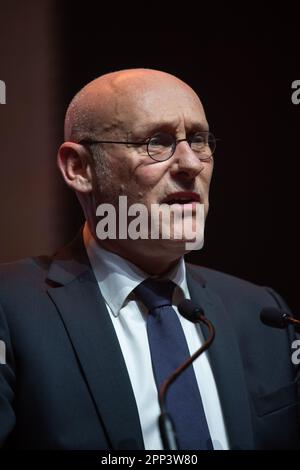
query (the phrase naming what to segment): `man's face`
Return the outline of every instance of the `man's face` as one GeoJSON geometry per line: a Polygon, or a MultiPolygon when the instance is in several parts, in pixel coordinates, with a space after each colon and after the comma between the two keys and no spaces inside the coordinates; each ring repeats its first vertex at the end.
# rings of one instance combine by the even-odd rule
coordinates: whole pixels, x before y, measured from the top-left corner
{"type": "MultiPolygon", "coordinates": [[[[97,205],[104,202],[108,202],[118,208],[118,197],[122,195],[128,197],[128,206],[135,203],[141,203],[145,205],[150,213],[152,204],[172,203],[177,199],[180,204],[184,203],[179,197],[178,192],[184,192],[193,199],[197,200],[205,206],[205,216],[208,211],[208,202],[209,188],[213,167],[213,160],[201,161],[197,155],[192,151],[188,143],[184,141],[179,143],[173,156],[166,161],[158,162],[151,159],[148,155],[146,145],[140,147],[114,144],[102,144],[105,151],[105,177],[102,172],[103,164],[99,166],[101,171],[97,171],[97,205]]],[[[200,130],[208,131],[208,126],[202,106],[198,98],[190,88],[178,81],[166,80],[161,82],[137,83],[128,86],[122,96],[117,99],[114,106],[114,116],[111,120],[111,127],[107,130],[103,128],[98,138],[102,140],[130,141],[135,142],[144,141],[152,135],[162,131],[174,135],[178,139],[184,139],[200,130]]],[[[177,228],[173,226],[171,230],[171,235],[177,228]]],[[[195,218],[195,210],[190,217],[195,218]]]]}

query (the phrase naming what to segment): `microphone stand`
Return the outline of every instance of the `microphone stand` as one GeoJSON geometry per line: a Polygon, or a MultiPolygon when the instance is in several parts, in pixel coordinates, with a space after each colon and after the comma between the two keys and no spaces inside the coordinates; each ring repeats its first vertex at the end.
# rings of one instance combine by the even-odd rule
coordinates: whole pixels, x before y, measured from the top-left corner
{"type": "Polygon", "coordinates": [[[167,412],[165,404],[165,397],[169,387],[183,371],[192,364],[194,360],[198,358],[202,353],[208,349],[215,337],[215,330],[211,322],[202,314],[200,308],[198,313],[197,311],[197,318],[195,315],[194,319],[188,318],[195,323],[203,323],[207,326],[209,333],[208,338],[199,349],[175,370],[163,383],[159,391],[159,395],[158,396],[161,413],[159,417],[159,427],[163,445],[165,450],[178,450],[175,427],[170,415],[167,412]]]}

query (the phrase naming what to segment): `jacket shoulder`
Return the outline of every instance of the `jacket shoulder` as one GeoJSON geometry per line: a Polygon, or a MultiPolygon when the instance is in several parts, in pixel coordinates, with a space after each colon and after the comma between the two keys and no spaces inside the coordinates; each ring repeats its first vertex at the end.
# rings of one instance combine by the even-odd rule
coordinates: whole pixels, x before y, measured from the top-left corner
{"type": "Polygon", "coordinates": [[[231,274],[226,273],[206,267],[187,263],[187,270],[189,274],[195,277],[201,278],[202,282],[208,285],[228,288],[231,287],[235,288],[237,287],[247,289],[257,289],[262,287],[247,280],[243,279],[231,274]]]}
{"type": "Polygon", "coordinates": [[[48,256],[38,256],[40,257],[29,258],[7,263],[0,264],[0,291],[6,291],[12,288],[16,292],[19,286],[22,290],[31,285],[35,285],[38,283],[43,283],[46,279],[48,270],[52,260],[52,258],[48,256]]]}
{"type": "Polygon", "coordinates": [[[278,293],[274,291],[271,287],[259,285],[252,282],[233,275],[205,267],[187,263],[187,273],[199,282],[200,282],[215,292],[225,301],[236,302],[240,301],[255,302],[260,301],[275,306],[288,309],[288,307],[285,302],[278,293]]]}

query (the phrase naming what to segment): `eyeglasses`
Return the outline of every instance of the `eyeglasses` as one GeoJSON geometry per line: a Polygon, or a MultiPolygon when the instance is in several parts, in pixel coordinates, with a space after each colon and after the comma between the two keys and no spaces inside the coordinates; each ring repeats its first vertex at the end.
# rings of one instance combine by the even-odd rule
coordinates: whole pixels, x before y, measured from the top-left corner
{"type": "Polygon", "coordinates": [[[197,155],[201,161],[207,161],[211,159],[216,147],[216,139],[212,133],[207,131],[200,131],[184,139],[177,139],[174,135],[162,132],[157,133],[155,134],[145,141],[141,142],[115,141],[105,141],[86,139],[79,141],[79,144],[84,145],[89,145],[105,143],[112,144],[120,144],[138,146],[147,145],[147,152],[150,158],[158,162],[161,162],[167,160],[172,157],[176,150],[177,144],[184,141],[187,141],[195,155],[197,155]]]}

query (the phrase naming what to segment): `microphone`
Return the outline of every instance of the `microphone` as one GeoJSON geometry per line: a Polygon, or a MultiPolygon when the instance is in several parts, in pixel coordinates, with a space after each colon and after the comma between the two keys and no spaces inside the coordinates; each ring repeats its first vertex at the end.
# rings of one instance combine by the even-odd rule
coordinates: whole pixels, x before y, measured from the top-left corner
{"type": "Polygon", "coordinates": [[[178,450],[178,446],[176,436],[176,432],[174,424],[166,409],[165,403],[165,399],[167,391],[170,386],[182,372],[190,366],[193,362],[196,359],[206,350],[207,350],[213,341],[215,336],[215,330],[212,324],[205,316],[203,309],[195,304],[194,302],[188,299],[184,299],[177,307],[180,314],[193,323],[204,323],[208,329],[209,334],[207,339],[200,348],[173,372],[163,383],[159,391],[159,395],[158,395],[161,412],[159,419],[159,427],[163,444],[165,450],[178,450]]]}
{"type": "Polygon", "coordinates": [[[295,318],[284,311],[273,307],[268,307],[270,308],[265,308],[261,311],[260,316],[261,321],[266,325],[269,326],[282,329],[286,328],[290,324],[294,325],[296,328],[300,328],[300,320],[295,319],[295,318]]]}

